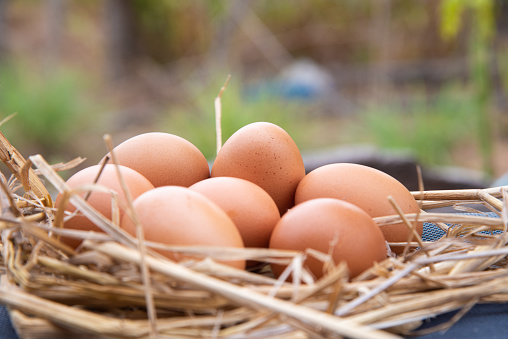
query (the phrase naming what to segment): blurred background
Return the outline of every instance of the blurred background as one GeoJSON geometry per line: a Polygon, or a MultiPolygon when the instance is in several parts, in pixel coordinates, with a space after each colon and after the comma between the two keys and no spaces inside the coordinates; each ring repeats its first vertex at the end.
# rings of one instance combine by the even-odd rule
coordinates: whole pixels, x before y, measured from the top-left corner
{"type": "Polygon", "coordinates": [[[68,161],[78,156],[88,158],[83,167],[97,163],[107,151],[103,138],[104,133],[111,134],[115,145],[137,134],[152,131],[172,132],[191,141],[212,161],[215,155],[214,100],[230,74],[230,80],[222,96],[223,141],[246,123],[263,120],[279,124],[291,135],[308,161],[309,168],[325,162],[356,159],[360,154],[392,163],[409,161],[427,168],[452,169],[450,177],[465,176],[463,181],[474,186],[490,184],[508,170],[508,0],[430,0],[424,1],[378,0],[236,1],[168,0],[152,1],[130,0],[83,1],[71,0],[0,0],[0,120],[5,118],[0,130],[24,156],[40,153],[50,162],[68,161]]]}

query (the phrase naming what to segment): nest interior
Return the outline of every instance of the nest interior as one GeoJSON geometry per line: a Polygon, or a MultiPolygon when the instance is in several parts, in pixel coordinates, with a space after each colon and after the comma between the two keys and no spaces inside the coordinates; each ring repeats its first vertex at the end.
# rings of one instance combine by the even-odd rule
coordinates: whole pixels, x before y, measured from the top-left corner
{"type": "Polygon", "coordinates": [[[202,258],[176,263],[160,256],[153,250],[158,244],[140,243],[96,211],[78,194],[69,190],[57,172],[76,165],[80,158],[65,164],[49,165],[40,154],[25,158],[0,134],[0,158],[13,174],[8,178],[2,176],[0,193],[1,259],[0,303],[8,307],[12,321],[20,338],[76,338],[93,336],[99,338],[247,338],[396,338],[408,335],[419,335],[451,326],[476,303],[508,303],[507,187],[475,189],[412,192],[421,205],[421,213],[389,216],[374,219],[380,227],[403,221],[410,228],[418,220],[433,228],[439,236],[432,241],[424,241],[415,233],[407,243],[389,245],[405,247],[402,255],[389,257],[354,279],[349,279],[345,264],[332,265],[324,278],[315,281],[303,265],[308,256],[328,260],[323,253],[282,251],[266,249],[240,249],[164,246],[169,250],[202,258]],[[105,233],[73,232],[61,228],[61,212],[54,208],[47,184],[66,194],[78,210],[94,222],[105,233]],[[454,310],[460,310],[451,321],[438,327],[422,330],[418,329],[425,319],[454,310]],[[291,283],[272,277],[268,264],[285,261],[294,275],[291,283]],[[232,257],[259,261],[259,265],[250,270],[241,270],[220,264],[220,260],[232,257]],[[85,239],[78,252],[58,241],[61,234],[85,239]],[[458,213],[433,213],[434,209],[449,206],[458,213]]]}

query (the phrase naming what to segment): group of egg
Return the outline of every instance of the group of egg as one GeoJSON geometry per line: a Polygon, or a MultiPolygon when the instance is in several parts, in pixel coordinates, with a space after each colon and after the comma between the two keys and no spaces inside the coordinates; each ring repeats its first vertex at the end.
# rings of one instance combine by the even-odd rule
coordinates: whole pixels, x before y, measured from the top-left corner
{"type": "MultiPolygon", "coordinates": [[[[336,163],[322,166],[306,174],[303,159],[297,146],[288,133],[279,126],[266,122],[255,122],[240,129],[228,139],[218,153],[211,169],[204,155],[188,140],[169,133],[152,132],[134,136],[115,147],[112,154],[117,159],[118,167],[111,163],[111,153],[105,161],[110,161],[102,169],[97,183],[107,191],[95,191],[87,196],[87,201],[107,218],[113,219],[111,192],[115,192],[119,208],[119,226],[132,235],[136,234],[136,224],[126,211],[128,202],[117,174],[118,168],[132,198],[134,210],[146,240],[172,245],[185,245],[266,248],[302,251],[310,249],[330,254],[335,264],[345,260],[352,278],[387,257],[387,242],[406,242],[411,234],[405,223],[379,227],[372,218],[397,214],[387,197],[391,195],[404,213],[419,212],[419,206],[409,191],[396,179],[374,168],[352,163],[336,163]]],[[[93,182],[102,168],[99,164],[80,170],[67,180],[68,189],[77,189],[93,182]]],[[[66,228],[96,231],[101,230],[84,216],[75,212],[63,222],[66,228]]],[[[317,279],[324,275],[326,265],[314,258],[309,257],[304,264],[317,279]]],[[[243,269],[255,262],[231,258],[226,264],[243,269]]],[[[64,204],[61,193],[56,200],[56,206],[70,213],[76,209],[70,202],[64,204]]],[[[78,239],[62,238],[65,243],[76,248],[82,242],[78,239]]],[[[165,256],[176,261],[185,258],[169,251],[161,251],[165,256]]],[[[279,277],[285,266],[272,263],[272,272],[279,277]]],[[[421,235],[422,223],[415,228],[421,235]]]]}

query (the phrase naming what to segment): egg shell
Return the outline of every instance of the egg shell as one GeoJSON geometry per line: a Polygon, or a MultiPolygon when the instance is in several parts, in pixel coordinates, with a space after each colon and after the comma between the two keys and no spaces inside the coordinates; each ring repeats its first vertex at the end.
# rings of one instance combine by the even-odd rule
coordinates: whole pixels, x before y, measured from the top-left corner
{"type": "MultiPolygon", "coordinates": [[[[162,186],[146,192],[134,200],[133,205],[143,229],[145,240],[171,245],[185,245],[244,248],[243,240],[237,228],[227,214],[218,206],[202,194],[180,186],[162,186]]],[[[121,227],[132,235],[136,234],[135,224],[127,214],[121,220],[121,227]]],[[[173,260],[178,261],[193,256],[185,256],[170,252],[161,250],[160,253],[173,260]]],[[[223,262],[235,268],[245,269],[245,260],[232,260],[223,262]]]]}
{"type": "MultiPolygon", "coordinates": [[[[398,214],[387,198],[391,196],[405,214],[420,212],[420,207],[409,190],[395,178],[377,169],[363,165],[351,163],[335,163],[322,166],[313,170],[302,179],[295,193],[295,204],[317,198],[334,198],[346,201],[354,204],[366,211],[373,218],[398,214]]],[[[405,242],[409,239],[410,233],[407,226],[403,223],[380,227],[388,242],[405,242]]],[[[415,229],[421,237],[423,230],[423,222],[418,222],[415,229]]],[[[392,250],[398,254],[402,253],[404,246],[393,246],[392,250]]]]}
{"type": "Polygon", "coordinates": [[[272,123],[264,122],[256,122],[245,126],[238,130],[226,141],[215,159],[211,172],[211,177],[229,176],[241,178],[253,182],[268,192],[277,205],[281,215],[294,205],[294,193],[299,182],[305,175],[305,168],[301,154],[296,144],[287,132],[282,128],[272,123]]]}
{"type": "Polygon", "coordinates": [[[137,135],[125,141],[114,147],[113,151],[117,158],[119,164],[129,167],[137,171],[143,175],[156,187],[171,185],[187,187],[199,181],[210,177],[209,165],[205,157],[197,147],[187,140],[174,134],[159,132],[151,132],[137,135]]]}
{"type": "MultiPolygon", "coordinates": [[[[350,273],[350,277],[354,277],[371,267],[375,262],[379,262],[385,259],[387,255],[386,243],[380,229],[369,215],[353,204],[336,199],[328,198],[320,198],[307,201],[296,206],[287,212],[281,219],[274,229],[270,241],[270,248],[275,249],[304,251],[308,249],[313,249],[326,254],[330,253],[335,265],[345,260],[350,273]]],[[[316,278],[320,278],[325,274],[323,262],[309,255],[304,264],[316,278]]],[[[278,264],[272,264],[272,272],[278,277],[286,267],[278,264]]]]}
{"type": "MultiPolygon", "coordinates": [[[[106,164],[101,172],[100,172],[101,166],[96,165],[85,168],[77,172],[66,181],[66,185],[71,189],[77,189],[84,185],[93,184],[98,174],[101,173],[97,183],[98,184],[118,193],[118,205],[120,213],[120,217],[124,214],[127,203],[127,199],[118,176],[116,166],[112,164],[106,164]]],[[[124,166],[119,166],[120,171],[133,200],[143,193],[154,188],[150,181],[134,170],[124,166]]],[[[87,197],[87,202],[99,212],[109,219],[112,219],[112,195],[106,192],[94,191],[87,197]]],[[[102,232],[102,230],[86,217],[81,214],[77,214],[64,222],[64,227],[69,229],[84,230],[102,232]]],[[[62,237],[62,241],[68,245],[75,248],[80,245],[81,240],[77,239],[62,237]]],[[[56,208],[62,208],[61,204],[63,195],[59,193],[55,201],[56,208]]],[[[63,208],[69,212],[73,212],[77,209],[69,202],[63,208]]],[[[82,192],[78,195],[85,196],[88,192],[82,192]]]]}
{"type": "Polygon", "coordinates": [[[214,177],[198,182],[188,188],[206,196],[224,210],[233,221],[241,234],[245,247],[268,247],[269,240],[273,229],[280,218],[279,212],[276,204],[267,192],[257,185],[249,181],[243,179],[231,177],[214,177]]]}

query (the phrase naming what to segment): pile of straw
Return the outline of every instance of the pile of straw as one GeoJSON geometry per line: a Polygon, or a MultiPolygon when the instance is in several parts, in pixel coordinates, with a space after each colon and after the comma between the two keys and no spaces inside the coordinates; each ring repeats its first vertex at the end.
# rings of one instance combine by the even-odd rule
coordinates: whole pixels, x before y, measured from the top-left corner
{"type": "Polygon", "coordinates": [[[403,220],[411,228],[415,220],[431,222],[445,231],[445,236],[435,242],[423,242],[416,234],[408,244],[390,244],[406,246],[403,256],[390,257],[355,279],[350,281],[345,265],[330,265],[329,273],[316,282],[302,265],[309,255],[328,261],[327,254],[308,251],[304,253],[263,249],[241,249],[165,246],[137,241],[98,213],[76,192],[71,192],[57,173],[59,169],[72,167],[81,161],[51,166],[39,155],[24,159],[6,139],[0,135],[0,157],[12,172],[11,178],[0,178],[1,230],[1,266],[0,303],[8,307],[13,324],[21,338],[195,338],[394,338],[410,334],[424,334],[415,330],[428,318],[454,310],[459,310],[450,322],[432,330],[439,330],[452,325],[476,303],[508,303],[508,246],[506,194],[508,187],[472,190],[414,192],[422,207],[422,212],[414,215],[397,215],[375,219],[380,227],[403,220]],[[55,209],[45,184],[67,194],[71,202],[106,233],[103,234],[61,229],[62,212],[55,209]],[[472,215],[425,212],[435,207],[450,206],[469,211],[476,204],[491,210],[489,215],[472,215]],[[270,275],[269,262],[288,262],[293,275],[292,284],[275,279],[270,275]],[[232,257],[258,260],[260,265],[251,271],[244,271],[219,264],[220,259],[232,257]],[[162,247],[204,259],[175,263],[158,255],[154,249],[162,247]],[[61,234],[86,239],[78,252],[58,240],[61,234]]]}

